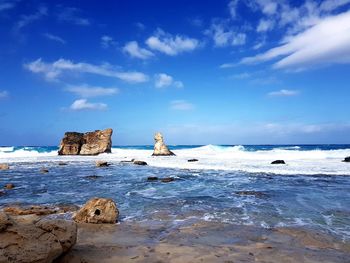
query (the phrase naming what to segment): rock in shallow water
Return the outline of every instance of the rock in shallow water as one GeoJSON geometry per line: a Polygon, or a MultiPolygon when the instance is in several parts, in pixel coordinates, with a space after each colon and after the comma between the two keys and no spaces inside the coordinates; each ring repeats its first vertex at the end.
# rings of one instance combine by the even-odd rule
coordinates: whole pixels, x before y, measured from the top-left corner
{"type": "Polygon", "coordinates": [[[284,160],[276,160],[272,162],[270,163],[272,164],[286,164],[284,160]]]}
{"type": "Polygon", "coordinates": [[[62,139],[58,153],[60,155],[97,155],[100,153],[111,153],[111,149],[112,143],[111,138],[113,131],[112,129],[107,129],[102,131],[98,130],[91,132],[84,133],[72,132],[66,132],[63,139],[62,139]]]}
{"type": "Polygon", "coordinates": [[[9,169],[9,165],[5,163],[1,163],[3,164],[0,164],[0,170],[8,170],[9,169]]]}
{"type": "Polygon", "coordinates": [[[85,223],[92,223],[96,224],[107,223],[112,224],[116,223],[118,218],[119,214],[116,204],[112,199],[100,198],[93,198],[88,201],[80,210],[76,212],[73,218],[76,222],[85,223]]]}
{"type": "Polygon", "coordinates": [[[343,162],[350,162],[350,156],[345,158],[344,158],[343,162]]]}
{"type": "Polygon", "coordinates": [[[189,159],[188,162],[197,162],[199,160],[197,159],[189,159]]]}
{"type": "Polygon", "coordinates": [[[168,148],[165,144],[163,138],[162,134],[158,132],[158,133],[155,134],[154,139],[155,140],[154,151],[152,155],[153,156],[174,156],[175,154],[171,151],[168,148]]]}
{"type": "Polygon", "coordinates": [[[147,162],[143,161],[140,161],[136,160],[132,162],[134,163],[132,164],[144,166],[148,165],[147,162]]]}
{"type": "Polygon", "coordinates": [[[161,183],[162,182],[166,183],[171,182],[175,180],[173,177],[169,177],[161,179],[161,183]]]}
{"type": "Polygon", "coordinates": [[[42,263],[51,262],[62,254],[68,251],[76,243],[77,233],[77,227],[76,223],[72,221],[60,220],[39,219],[33,220],[32,218],[28,220],[24,217],[9,217],[5,212],[0,212],[0,252],[0,262],[31,262],[42,263]]]}
{"type": "Polygon", "coordinates": [[[108,162],[104,161],[96,161],[95,163],[96,167],[108,167],[110,164],[108,162]]]}
{"type": "Polygon", "coordinates": [[[7,184],[3,187],[9,190],[14,188],[16,186],[14,184],[10,183],[8,184],[7,184]]]}

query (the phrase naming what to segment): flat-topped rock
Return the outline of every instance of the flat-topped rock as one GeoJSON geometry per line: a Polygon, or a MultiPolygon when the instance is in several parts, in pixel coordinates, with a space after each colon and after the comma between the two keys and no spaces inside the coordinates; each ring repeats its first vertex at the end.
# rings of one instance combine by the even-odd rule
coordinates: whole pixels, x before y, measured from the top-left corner
{"type": "Polygon", "coordinates": [[[93,132],[80,133],[76,132],[66,132],[60,144],[60,147],[58,153],[60,155],[97,155],[101,153],[111,153],[111,149],[112,143],[111,138],[113,131],[112,129],[108,129],[104,130],[97,130],[93,132]]]}
{"type": "Polygon", "coordinates": [[[168,148],[165,144],[163,138],[162,134],[158,132],[157,132],[154,137],[155,143],[154,147],[154,151],[152,155],[153,156],[174,156],[175,154],[171,151],[168,148]]]}
{"type": "Polygon", "coordinates": [[[272,162],[270,163],[272,164],[286,164],[284,160],[276,160],[272,162]]]}
{"type": "Polygon", "coordinates": [[[80,223],[90,223],[99,224],[103,223],[116,224],[119,214],[116,204],[112,199],[100,198],[95,197],[91,199],[78,211],[73,215],[73,220],[80,223]]]}

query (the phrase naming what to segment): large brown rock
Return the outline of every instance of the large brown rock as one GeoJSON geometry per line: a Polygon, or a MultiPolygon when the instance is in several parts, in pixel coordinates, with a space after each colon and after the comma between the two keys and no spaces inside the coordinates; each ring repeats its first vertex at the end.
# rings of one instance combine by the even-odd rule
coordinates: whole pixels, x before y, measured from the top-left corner
{"type": "Polygon", "coordinates": [[[42,263],[51,262],[62,254],[66,252],[76,243],[77,233],[77,226],[74,221],[41,219],[37,217],[36,221],[32,219],[26,220],[26,216],[16,217],[9,217],[5,212],[0,212],[0,262],[19,262],[23,263],[28,262],[42,263]]]}
{"type": "Polygon", "coordinates": [[[116,204],[112,199],[100,198],[93,198],[88,201],[72,218],[77,222],[92,223],[99,224],[104,223],[108,223],[112,224],[116,223],[118,218],[119,214],[116,204]]]}
{"type": "Polygon", "coordinates": [[[74,132],[66,132],[63,139],[62,139],[58,153],[60,155],[96,155],[100,153],[110,153],[112,144],[111,138],[113,131],[112,129],[107,129],[105,130],[97,130],[93,132],[82,133],[74,132]]]}
{"type": "Polygon", "coordinates": [[[152,155],[153,156],[174,156],[175,154],[171,151],[168,148],[165,144],[163,138],[162,134],[158,132],[157,132],[154,137],[155,143],[154,147],[154,151],[152,155]]]}

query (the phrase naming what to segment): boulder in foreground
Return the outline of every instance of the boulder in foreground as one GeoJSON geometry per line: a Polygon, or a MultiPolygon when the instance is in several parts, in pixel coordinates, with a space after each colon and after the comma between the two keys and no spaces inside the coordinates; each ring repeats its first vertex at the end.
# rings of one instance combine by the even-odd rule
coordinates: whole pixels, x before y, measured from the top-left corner
{"type": "Polygon", "coordinates": [[[171,151],[168,148],[165,144],[163,138],[162,134],[158,132],[157,132],[154,137],[155,143],[154,147],[154,151],[152,155],[153,156],[174,156],[175,154],[171,151]]]}
{"type": "Polygon", "coordinates": [[[276,160],[272,162],[270,163],[272,164],[286,164],[284,160],[276,160]]]}
{"type": "Polygon", "coordinates": [[[111,153],[111,149],[112,143],[111,138],[113,131],[112,129],[108,129],[104,130],[97,130],[93,132],[82,133],[74,132],[66,132],[60,144],[60,147],[58,153],[60,155],[97,155],[101,153],[111,153]]]}
{"type": "Polygon", "coordinates": [[[107,223],[112,224],[116,223],[118,218],[119,214],[116,204],[112,199],[100,198],[92,198],[79,210],[76,213],[73,217],[73,220],[80,223],[92,223],[96,224],[107,223]]]}
{"type": "Polygon", "coordinates": [[[0,170],[8,170],[9,169],[9,165],[5,163],[1,163],[0,166],[0,170]]]}
{"type": "Polygon", "coordinates": [[[74,221],[42,219],[38,218],[15,217],[11,217],[4,212],[0,212],[0,252],[0,262],[31,262],[42,263],[51,262],[67,251],[76,243],[77,235],[77,225],[74,221]]]}

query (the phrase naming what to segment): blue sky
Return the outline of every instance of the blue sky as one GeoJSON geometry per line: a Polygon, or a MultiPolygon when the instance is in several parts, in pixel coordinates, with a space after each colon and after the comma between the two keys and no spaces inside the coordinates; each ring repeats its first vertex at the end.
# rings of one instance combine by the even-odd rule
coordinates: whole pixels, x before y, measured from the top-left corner
{"type": "Polygon", "coordinates": [[[286,144],[309,143],[350,143],[350,124],[348,109],[350,94],[350,0],[324,1],[251,0],[211,1],[160,0],[138,1],[74,1],[0,0],[0,145],[57,145],[65,131],[86,131],[110,127],[114,129],[113,144],[119,145],[153,144],[153,132],[162,131],[168,144],[286,144]]]}

